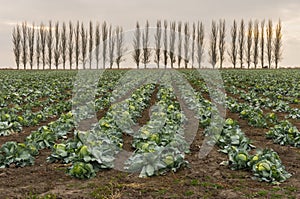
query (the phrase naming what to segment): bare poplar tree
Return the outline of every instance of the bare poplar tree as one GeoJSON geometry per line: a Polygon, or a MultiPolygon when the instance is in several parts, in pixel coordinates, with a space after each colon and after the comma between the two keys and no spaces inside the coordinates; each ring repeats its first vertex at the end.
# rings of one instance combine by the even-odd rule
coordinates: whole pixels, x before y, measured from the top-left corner
{"type": "Polygon", "coordinates": [[[36,25],[32,24],[32,27],[28,27],[28,31],[27,29],[28,35],[28,40],[29,54],[29,58],[28,56],[30,68],[31,70],[33,69],[34,55],[34,48],[35,32],[35,26],[36,25]]]}
{"type": "Polygon", "coordinates": [[[75,38],[75,58],[76,66],[76,70],[78,70],[79,63],[80,53],[80,28],[79,21],[77,21],[77,22],[74,34],[75,38]]]}
{"type": "Polygon", "coordinates": [[[74,32],[73,25],[71,21],[69,23],[69,29],[68,44],[68,49],[69,65],[70,69],[72,69],[73,58],[74,44],[73,38],[74,32]]]}
{"type": "Polygon", "coordinates": [[[140,42],[141,38],[141,35],[139,22],[136,23],[136,28],[134,36],[133,47],[134,48],[133,55],[132,54],[133,58],[133,59],[136,64],[138,69],[139,69],[140,60],[141,56],[141,40],[140,42]]]}
{"type": "Polygon", "coordinates": [[[60,36],[59,27],[59,22],[56,22],[54,30],[55,36],[54,51],[54,62],[56,69],[57,70],[58,70],[59,62],[60,62],[61,50],[60,36]]]}
{"type": "Polygon", "coordinates": [[[274,46],[273,44],[274,48],[274,54],[273,52],[274,56],[275,66],[276,70],[278,68],[278,64],[282,59],[282,28],[281,21],[280,19],[276,27],[275,33],[274,46]]]}
{"type": "Polygon", "coordinates": [[[264,56],[265,50],[265,38],[264,34],[265,30],[265,21],[264,19],[261,23],[260,39],[260,51],[261,49],[260,58],[262,68],[264,68],[264,62],[265,54],[264,56]]]}
{"type": "Polygon", "coordinates": [[[210,40],[209,57],[210,57],[209,61],[212,65],[214,69],[217,62],[218,58],[217,47],[218,29],[215,21],[212,21],[211,29],[210,40]]]}
{"type": "Polygon", "coordinates": [[[161,45],[162,31],[161,22],[162,21],[158,20],[156,26],[156,32],[154,37],[155,39],[155,63],[156,63],[158,68],[159,68],[161,56],[161,45]]]}
{"type": "Polygon", "coordinates": [[[61,34],[61,53],[63,68],[65,71],[65,67],[67,59],[67,41],[66,30],[66,26],[65,22],[63,22],[61,34]]]}
{"type": "Polygon", "coordinates": [[[95,53],[96,65],[97,69],[99,69],[100,53],[100,38],[101,40],[100,33],[100,25],[101,24],[97,23],[95,33],[95,53]]]}
{"type": "Polygon", "coordinates": [[[45,27],[43,23],[41,23],[39,32],[40,36],[41,49],[42,57],[43,70],[45,69],[46,61],[46,43],[47,33],[45,27]]]}
{"type": "Polygon", "coordinates": [[[37,30],[36,42],[36,46],[35,50],[36,58],[37,69],[39,69],[40,64],[41,50],[41,41],[39,32],[37,30]]]}
{"type": "Polygon", "coordinates": [[[234,68],[236,68],[237,60],[238,49],[237,44],[237,34],[238,36],[237,24],[236,20],[234,20],[233,25],[231,29],[231,47],[229,52],[228,52],[231,62],[232,63],[234,68]]]}
{"type": "Polygon", "coordinates": [[[178,35],[178,56],[177,54],[178,59],[177,57],[178,63],[178,68],[180,68],[180,66],[182,58],[182,24],[183,23],[179,22],[177,27],[178,35]]]}
{"type": "Polygon", "coordinates": [[[18,70],[19,70],[20,63],[21,49],[21,34],[19,25],[17,25],[13,30],[12,36],[13,40],[13,50],[15,58],[16,65],[18,70]]]}
{"type": "Polygon", "coordinates": [[[89,23],[89,69],[93,68],[92,67],[92,61],[93,55],[92,57],[93,49],[93,40],[94,42],[93,37],[93,24],[91,20],[89,23]]]}
{"type": "Polygon", "coordinates": [[[247,44],[246,51],[246,60],[248,68],[249,70],[252,61],[251,59],[252,51],[251,53],[252,48],[252,44],[253,40],[252,36],[253,34],[253,23],[251,19],[248,24],[247,37],[247,41],[246,46],[247,44]]]}
{"type": "Polygon", "coordinates": [[[21,39],[22,43],[21,41],[22,47],[22,63],[24,67],[25,70],[26,68],[27,61],[28,55],[28,41],[27,43],[28,37],[28,33],[27,24],[28,23],[24,22],[22,24],[22,35],[21,39]]]}
{"type": "Polygon", "coordinates": [[[220,20],[219,25],[219,52],[220,68],[224,67],[223,66],[223,63],[225,59],[225,44],[226,30],[226,26],[224,18],[223,20],[220,20]]]}
{"type": "Polygon", "coordinates": [[[267,49],[266,48],[267,52],[267,57],[268,63],[268,67],[271,68],[272,60],[272,53],[273,45],[272,47],[273,35],[273,25],[272,20],[268,20],[268,23],[266,31],[267,43],[267,47],[266,45],[267,49]]]}
{"type": "Polygon", "coordinates": [[[240,68],[243,68],[244,59],[245,43],[245,24],[243,19],[242,19],[240,24],[239,35],[238,39],[238,43],[239,49],[238,47],[239,58],[240,64],[240,68]]]}
{"type": "Polygon", "coordinates": [[[175,47],[176,31],[176,22],[171,22],[170,25],[170,34],[169,49],[169,55],[171,64],[171,68],[173,68],[173,64],[176,62],[175,57],[175,47]]]}
{"type": "Polygon", "coordinates": [[[123,28],[118,26],[116,29],[116,63],[119,70],[120,67],[120,63],[125,59],[123,59],[125,47],[124,49],[124,41],[123,28]]]}
{"type": "Polygon", "coordinates": [[[48,58],[48,62],[50,70],[51,70],[52,63],[52,59],[53,55],[52,56],[53,44],[53,36],[52,25],[52,21],[49,21],[49,24],[47,38],[47,42],[48,58]]]}
{"type": "Polygon", "coordinates": [[[107,25],[105,21],[104,22],[102,25],[102,41],[103,47],[102,52],[103,68],[104,70],[105,68],[106,61],[107,55],[107,46],[108,30],[107,25]]]}
{"type": "Polygon", "coordinates": [[[184,54],[185,68],[189,67],[188,66],[189,61],[190,57],[189,51],[190,43],[190,35],[189,24],[186,22],[184,25],[184,32],[185,36],[184,41],[184,54]]]}
{"type": "Polygon", "coordinates": [[[197,30],[197,35],[196,48],[197,52],[196,56],[198,64],[198,67],[201,68],[201,64],[203,59],[204,49],[204,27],[202,21],[200,24],[198,21],[197,30]]]}
{"type": "Polygon", "coordinates": [[[196,32],[196,25],[197,24],[193,23],[192,32],[192,41],[191,50],[191,54],[192,68],[194,68],[195,52],[195,48],[196,32]]]}
{"type": "Polygon", "coordinates": [[[163,51],[164,61],[164,65],[165,69],[167,67],[168,59],[168,37],[167,32],[168,24],[166,20],[164,22],[164,36],[163,41],[164,39],[163,46],[164,46],[163,51]]]}
{"type": "Polygon", "coordinates": [[[113,32],[112,26],[110,26],[109,31],[109,57],[110,69],[112,69],[114,61],[115,61],[114,57],[115,49],[115,41],[114,30],[113,32]]]}
{"type": "Polygon", "coordinates": [[[145,29],[142,36],[142,40],[143,52],[142,61],[144,65],[144,67],[145,69],[147,65],[150,61],[151,53],[151,51],[149,47],[149,23],[147,20],[146,24],[145,29]]]}
{"type": "Polygon", "coordinates": [[[80,32],[81,36],[81,53],[82,63],[83,69],[85,69],[85,65],[87,60],[86,61],[87,57],[87,48],[88,40],[88,36],[87,29],[86,31],[82,22],[81,24],[81,34],[80,32]]]}
{"type": "Polygon", "coordinates": [[[255,69],[257,68],[259,53],[259,33],[260,35],[259,28],[259,22],[256,20],[254,23],[253,39],[254,43],[253,50],[253,62],[255,69]]]}

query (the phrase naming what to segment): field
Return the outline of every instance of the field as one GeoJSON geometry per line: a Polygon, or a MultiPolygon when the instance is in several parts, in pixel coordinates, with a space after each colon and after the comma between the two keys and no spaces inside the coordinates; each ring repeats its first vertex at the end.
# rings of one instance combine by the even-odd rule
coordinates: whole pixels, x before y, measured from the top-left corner
{"type": "Polygon", "coordinates": [[[300,198],[300,71],[295,69],[269,70],[222,70],[218,72],[211,70],[150,70],[115,70],[79,72],[75,71],[28,71],[0,70],[0,99],[0,188],[1,198],[300,198]]]}

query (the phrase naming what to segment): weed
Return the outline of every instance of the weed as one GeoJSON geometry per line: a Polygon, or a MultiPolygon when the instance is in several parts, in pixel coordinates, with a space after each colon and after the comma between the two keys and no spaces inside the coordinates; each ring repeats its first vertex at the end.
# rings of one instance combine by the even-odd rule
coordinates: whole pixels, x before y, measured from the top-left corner
{"type": "Polygon", "coordinates": [[[187,191],[183,194],[186,196],[190,196],[194,195],[194,192],[190,190],[187,191]]]}
{"type": "Polygon", "coordinates": [[[191,180],[191,185],[194,186],[198,186],[199,184],[199,180],[195,179],[191,180]]]}

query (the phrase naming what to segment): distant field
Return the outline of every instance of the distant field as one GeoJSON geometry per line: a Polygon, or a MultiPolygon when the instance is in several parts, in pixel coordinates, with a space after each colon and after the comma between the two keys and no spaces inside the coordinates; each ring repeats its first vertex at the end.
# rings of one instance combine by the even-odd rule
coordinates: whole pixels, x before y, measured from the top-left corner
{"type": "Polygon", "coordinates": [[[0,99],[0,188],[1,198],[79,198],[300,198],[300,131],[300,70],[294,69],[264,70],[238,70],[226,69],[215,73],[211,70],[181,70],[107,70],[103,73],[92,71],[86,73],[75,71],[34,71],[0,70],[0,99]],[[199,151],[207,140],[215,144],[209,154],[202,159],[198,157],[199,151]],[[196,126],[195,134],[191,136],[187,129],[196,126]],[[218,115],[223,105],[227,116],[218,115]]]}

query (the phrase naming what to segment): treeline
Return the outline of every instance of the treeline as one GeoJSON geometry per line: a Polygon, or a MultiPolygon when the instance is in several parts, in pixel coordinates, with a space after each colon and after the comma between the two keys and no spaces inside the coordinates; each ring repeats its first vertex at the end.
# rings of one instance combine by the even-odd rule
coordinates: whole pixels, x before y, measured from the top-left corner
{"type": "Polygon", "coordinates": [[[205,43],[205,32],[203,22],[192,23],[172,22],[158,20],[154,28],[150,28],[148,20],[142,29],[139,22],[136,23],[136,28],[133,37],[133,41],[125,41],[124,37],[123,28],[119,26],[113,27],[105,22],[101,24],[98,22],[94,25],[92,21],[86,26],[78,21],[74,24],[72,22],[64,23],[55,22],[49,21],[47,25],[42,23],[37,26],[33,24],[29,25],[25,22],[14,27],[12,33],[13,50],[17,69],[19,69],[22,65],[24,69],[33,69],[34,65],[38,69],[58,69],[60,65],[64,69],[79,69],[80,66],[84,69],[114,68],[114,64],[119,68],[127,52],[129,42],[133,50],[129,51],[132,56],[132,60],[139,69],[142,63],[145,69],[152,59],[157,65],[157,67],[170,65],[171,68],[202,68],[202,64],[207,52],[209,62],[213,68],[217,67],[222,68],[225,61],[229,61],[234,68],[245,68],[244,63],[249,68],[271,68],[272,64],[277,69],[279,63],[282,59],[282,28],[280,19],[274,28],[271,20],[266,21],[251,20],[247,23],[243,20],[238,22],[234,20],[231,26],[229,36],[227,36],[226,20],[212,21],[211,28],[205,43]],[[150,45],[151,37],[153,37],[154,44],[150,45]]]}
{"type": "Polygon", "coordinates": [[[116,51],[120,54],[119,58],[115,60],[118,65],[121,63],[124,50],[123,49],[124,42],[123,41],[123,30],[120,26],[113,30],[112,26],[108,26],[105,21],[100,28],[100,23],[97,23],[95,27],[91,21],[87,30],[83,23],[78,22],[74,25],[71,21],[67,24],[63,21],[61,28],[59,22],[53,24],[50,20],[46,27],[46,25],[42,23],[38,26],[33,25],[29,25],[25,22],[14,27],[12,34],[13,42],[13,50],[17,69],[19,69],[22,64],[25,70],[29,64],[31,70],[36,62],[37,69],[45,69],[47,65],[51,69],[55,68],[58,69],[59,65],[63,65],[63,69],[78,69],[80,64],[85,70],[88,61],[89,68],[92,68],[92,62],[94,58],[96,61],[97,68],[99,68],[100,60],[100,56],[103,56],[103,65],[105,65],[107,56],[107,44],[108,38],[114,38],[113,34],[116,34],[117,40],[113,39],[113,44],[109,44],[110,51],[114,52],[115,43],[117,47],[116,51]],[[103,44],[102,55],[100,55],[100,43],[102,39],[103,44]]]}

